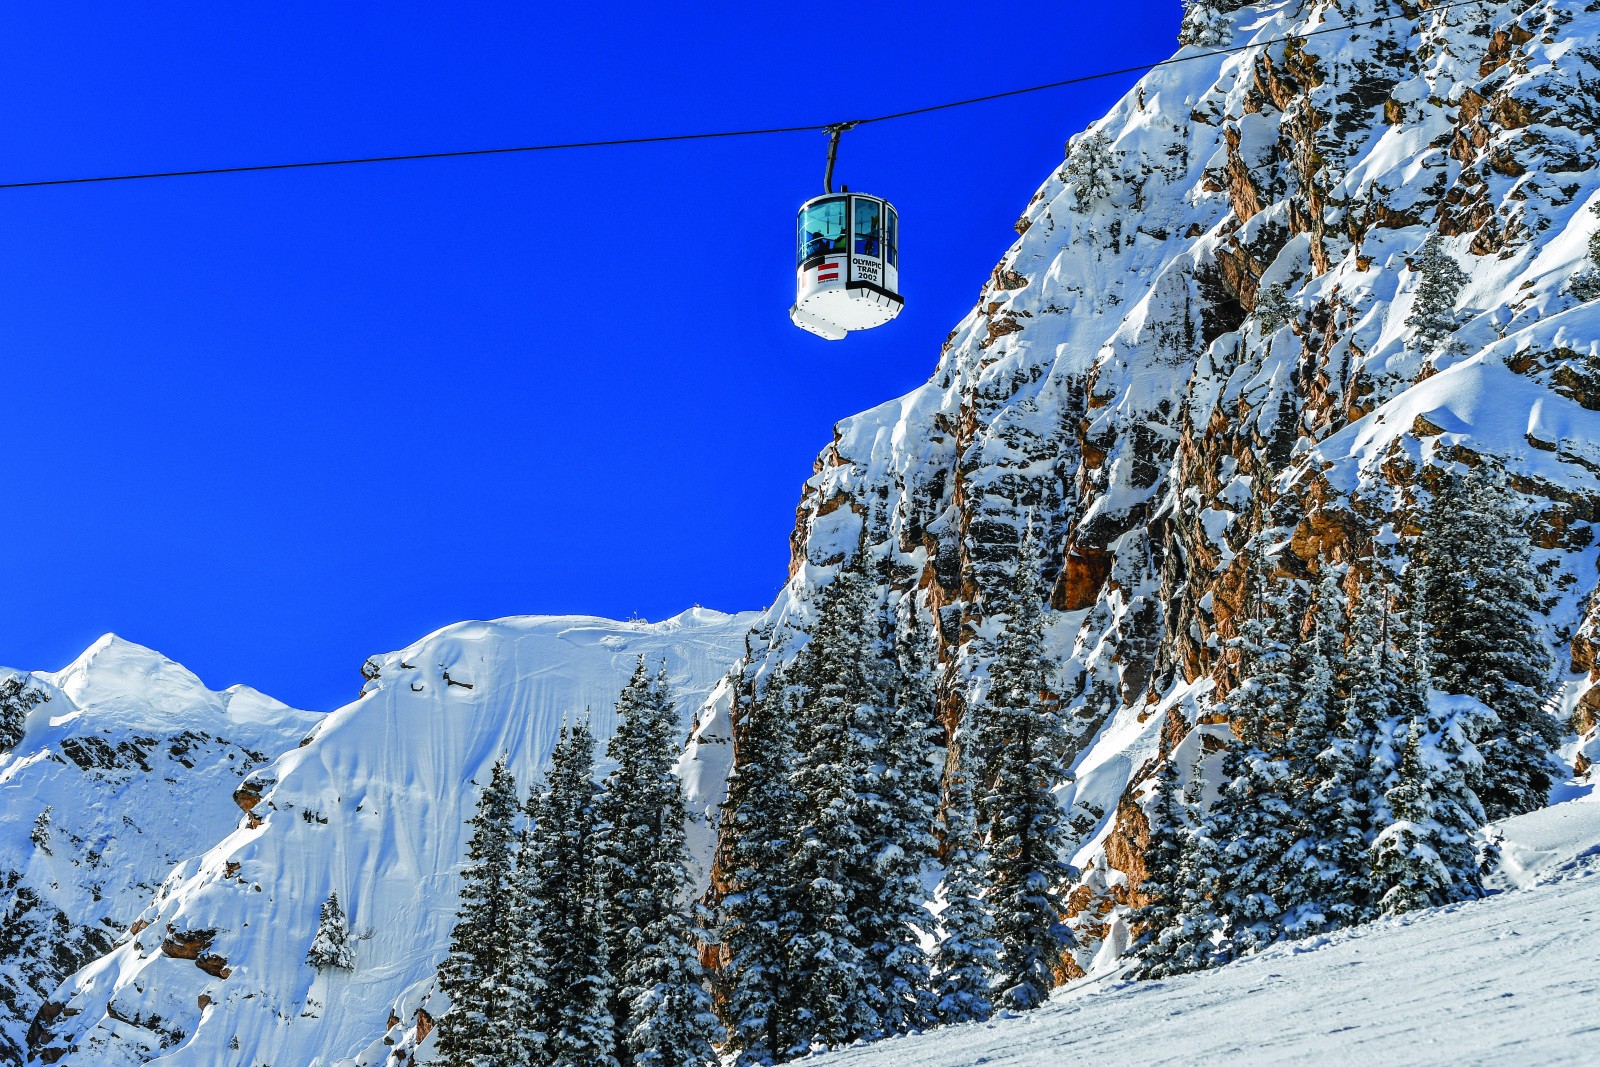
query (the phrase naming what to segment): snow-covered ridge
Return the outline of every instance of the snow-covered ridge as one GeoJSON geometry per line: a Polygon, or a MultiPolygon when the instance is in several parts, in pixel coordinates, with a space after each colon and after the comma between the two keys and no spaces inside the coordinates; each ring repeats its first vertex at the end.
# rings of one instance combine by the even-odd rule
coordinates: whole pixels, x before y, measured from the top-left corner
{"type": "MultiPolygon", "coordinates": [[[[588,715],[602,740],[614,730],[613,703],[639,657],[665,664],[687,731],[693,714],[738,655],[753,614],[732,615],[696,608],[661,623],[617,622],[588,616],[524,617],[450,625],[399,651],[367,660],[362,696],[294,734],[270,761],[254,768],[217,815],[228,828],[176,865],[131,921],[132,935],[76,973],[52,997],[32,1040],[33,1054],[65,1064],[106,1065],[149,1061],[209,1067],[221,1063],[333,1064],[382,1060],[388,1050],[381,1039],[413,1024],[426,999],[453,922],[466,822],[493,761],[506,758],[524,794],[544,766],[562,721],[588,715]],[[315,972],[303,963],[323,902],[336,890],[356,936],[354,972],[315,972]]],[[[167,668],[129,666],[122,674],[132,686],[182,687],[182,678],[167,668]]]]}
{"type": "Polygon", "coordinates": [[[243,777],[304,738],[321,716],[291,708],[245,686],[214,693],[189,671],[148,648],[106,634],[63,671],[20,676],[28,689],[44,698],[28,713],[22,738],[11,751],[0,751],[0,900],[7,901],[0,925],[0,1063],[21,1063],[26,1032],[49,992],[76,965],[109,949],[145,908],[174,864],[203,852],[230,831],[239,816],[231,798],[243,777]]]}

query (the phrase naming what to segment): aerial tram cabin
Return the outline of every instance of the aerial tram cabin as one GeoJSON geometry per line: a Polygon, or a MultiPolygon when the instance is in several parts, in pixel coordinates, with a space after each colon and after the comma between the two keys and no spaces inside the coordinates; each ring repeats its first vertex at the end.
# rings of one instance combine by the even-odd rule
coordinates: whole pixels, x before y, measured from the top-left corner
{"type": "Polygon", "coordinates": [[[849,191],[833,192],[832,178],[839,136],[854,123],[831,127],[824,194],[804,202],[797,218],[797,297],[789,315],[796,325],[829,340],[843,339],[847,333],[881,326],[899,315],[904,303],[898,288],[898,216],[893,206],[883,199],[849,191]]]}
{"type": "Polygon", "coordinates": [[[849,332],[881,326],[896,317],[904,305],[898,290],[898,220],[896,211],[887,201],[864,194],[846,192],[820,196],[806,202],[799,211],[797,250],[797,298],[790,314],[795,325],[830,340],[842,339],[849,332]]]}

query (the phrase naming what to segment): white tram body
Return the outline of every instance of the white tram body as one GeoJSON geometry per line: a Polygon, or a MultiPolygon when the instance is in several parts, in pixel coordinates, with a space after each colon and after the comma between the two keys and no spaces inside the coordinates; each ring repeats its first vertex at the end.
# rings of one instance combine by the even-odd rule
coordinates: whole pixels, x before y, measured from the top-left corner
{"type": "Polygon", "coordinates": [[[848,332],[874,328],[895,319],[904,305],[898,289],[898,218],[894,207],[880,198],[848,191],[820,196],[806,202],[799,211],[797,250],[797,299],[790,313],[793,323],[830,341],[844,338],[848,332]]]}

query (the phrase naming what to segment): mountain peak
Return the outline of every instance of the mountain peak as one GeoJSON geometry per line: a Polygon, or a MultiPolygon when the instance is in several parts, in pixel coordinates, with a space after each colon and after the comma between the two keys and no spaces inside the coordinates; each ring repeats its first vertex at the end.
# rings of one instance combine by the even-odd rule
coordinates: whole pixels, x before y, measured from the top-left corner
{"type": "Polygon", "coordinates": [[[220,717],[239,723],[261,723],[283,715],[308,716],[247,686],[235,686],[222,693],[210,689],[192,671],[159,652],[110,632],[100,637],[66,667],[56,673],[37,672],[36,676],[64,692],[80,710],[92,711],[95,720],[124,720],[127,725],[160,728],[179,718],[201,726],[207,718],[220,717]]]}
{"type": "Polygon", "coordinates": [[[94,642],[68,666],[53,674],[41,673],[41,677],[58,687],[82,708],[133,697],[162,710],[186,709],[213,696],[196,675],[160,653],[108,632],[94,642]]]}

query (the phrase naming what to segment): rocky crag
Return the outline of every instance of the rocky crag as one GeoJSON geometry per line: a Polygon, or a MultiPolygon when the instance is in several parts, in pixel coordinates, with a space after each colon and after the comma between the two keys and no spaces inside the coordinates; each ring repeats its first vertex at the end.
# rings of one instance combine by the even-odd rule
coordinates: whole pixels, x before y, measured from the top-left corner
{"type": "MultiPolygon", "coordinates": [[[[1544,582],[1546,636],[1563,670],[1557,684],[1593,759],[1598,689],[1595,522],[1600,499],[1600,182],[1593,165],[1600,100],[1600,15],[1574,2],[1411,5],[1357,0],[1190,8],[1183,62],[1151,71],[1101,121],[1070,139],[1065,160],[1036,192],[1016,226],[1019,235],[946,343],[930,382],[904,397],[838,423],[799,505],[788,585],[758,626],[739,684],[750,695],[803,644],[819,592],[843,566],[860,560],[896,594],[915,593],[938,637],[946,727],[984,695],[996,624],[1026,526],[1036,529],[1053,616],[1052,642],[1076,734],[1074,769],[1059,791],[1076,835],[1070,914],[1077,945],[1061,976],[1076,977],[1123,950],[1143,871],[1146,784],[1161,749],[1198,726],[1226,731],[1210,709],[1231,684],[1227,654],[1252,566],[1307,579],[1416,532],[1417,506],[1442,467],[1494,463],[1525,504],[1544,582]],[[1268,546],[1254,538],[1268,524],[1287,532],[1268,546]]],[[[728,743],[738,752],[740,703],[731,692],[701,718],[705,810],[715,812],[728,743]]]]}

